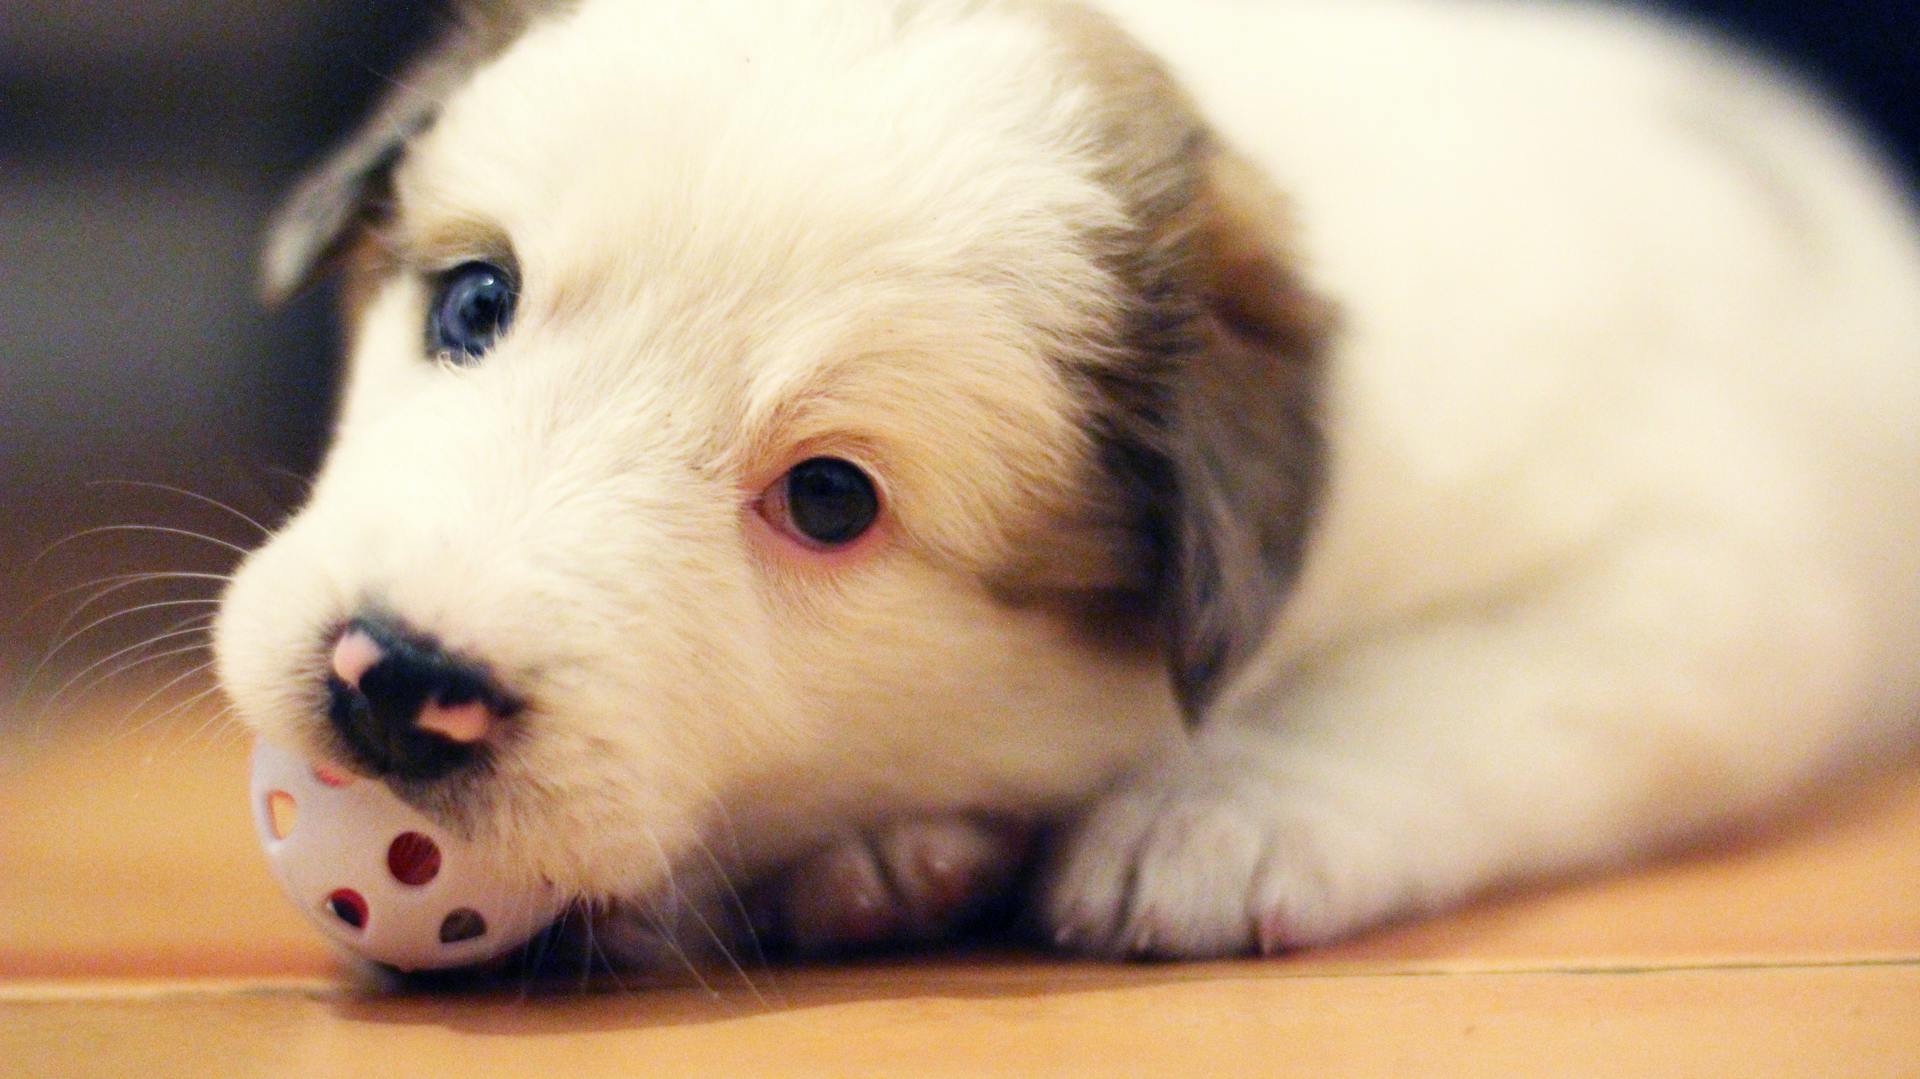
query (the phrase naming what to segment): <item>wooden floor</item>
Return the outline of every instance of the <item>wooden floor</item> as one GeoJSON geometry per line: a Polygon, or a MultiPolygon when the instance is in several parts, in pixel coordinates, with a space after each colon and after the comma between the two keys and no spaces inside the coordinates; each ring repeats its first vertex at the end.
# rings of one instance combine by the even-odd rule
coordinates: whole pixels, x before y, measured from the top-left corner
{"type": "Polygon", "coordinates": [[[1910,766],[1852,789],[1770,831],[1623,876],[1493,901],[1450,918],[1392,931],[1340,948],[1268,961],[1114,966],[1015,954],[933,956],[826,968],[709,972],[708,985],[504,986],[484,991],[391,994],[349,976],[273,887],[255,849],[244,799],[244,744],[232,731],[195,733],[195,718],[142,732],[54,738],[16,734],[0,742],[0,1076],[618,1075],[1597,1075],[1920,1075],[1920,768],[1910,766]]]}

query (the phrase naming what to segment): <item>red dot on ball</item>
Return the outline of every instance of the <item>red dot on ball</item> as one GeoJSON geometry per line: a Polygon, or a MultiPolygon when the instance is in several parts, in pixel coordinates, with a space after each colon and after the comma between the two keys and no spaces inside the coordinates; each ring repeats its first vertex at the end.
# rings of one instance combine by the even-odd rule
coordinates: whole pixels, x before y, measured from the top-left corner
{"type": "Polygon", "coordinates": [[[415,832],[405,832],[396,837],[389,846],[387,854],[387,865],[392,876],[401,883],[412,886],[424,885],[436,876],[441,866],[441,854],[436,844],[425,835],[415,832]]]}
{"type": "Polygon", "coordinates": [[[357,891],[342,888],[334,891],[327,896],[326,905],[330,912],[342,922],[355,929],[364,929],[368,919],[368,906],[366,901],[357,891]]]}
{"type": "Polygon", "coordinates": [[[348,785],[352,779],[350,775],[325,765],[315,765],[312,770],[315,779],[324,785],[333,788],[339,788],[348,785]]]}

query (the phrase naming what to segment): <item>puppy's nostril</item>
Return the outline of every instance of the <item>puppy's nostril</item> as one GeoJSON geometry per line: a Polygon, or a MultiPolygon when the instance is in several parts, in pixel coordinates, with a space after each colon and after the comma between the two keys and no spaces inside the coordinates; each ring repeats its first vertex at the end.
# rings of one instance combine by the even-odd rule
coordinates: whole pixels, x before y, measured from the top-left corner
{"type": "Polygon", "coordinates": [[[332,675],[351,688],[357,688],[365,672],[381,660],[383,653],[378,643],[363,629],[351,626],[339,639],[334,648],[331,658],[332,675]]]}
{"type": "Polygon", "coordinates": [[[461,704],[449,706],[430,700],[421,709],[415,721],[417,726],[459,744],[472,744],[482,741],[489,732],[495,717],[490,707],[482,701],[474,700],[461,704]]]}
{"type": "Polygon", "coordinates": [[[478,759],[481,744],[510,707],[481,667],[456,657],[425,636],[409,633],[383,619],[356,618],[335,644],[329,668],[329,719],[359,764],[376,774],[413,779],[437,779],[478,759]]]}

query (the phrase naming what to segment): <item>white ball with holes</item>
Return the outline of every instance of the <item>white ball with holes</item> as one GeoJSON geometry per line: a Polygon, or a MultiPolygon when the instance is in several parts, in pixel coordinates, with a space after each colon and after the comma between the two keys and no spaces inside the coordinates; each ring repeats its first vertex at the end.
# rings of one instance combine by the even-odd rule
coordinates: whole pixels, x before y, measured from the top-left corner
{"type": "Polygon", "coordinates": [[[488,862],[483,853],[398,799],[383,783],[314,766],[300,755],[263,741],[254,750],[251,786],[254,819],[272,871],[294,902],[326,935],[361,956],[404,971],[452,968],[487,961],[523,944],[560,914],[563,903],[553,886],[525,879],[488,862]]]}

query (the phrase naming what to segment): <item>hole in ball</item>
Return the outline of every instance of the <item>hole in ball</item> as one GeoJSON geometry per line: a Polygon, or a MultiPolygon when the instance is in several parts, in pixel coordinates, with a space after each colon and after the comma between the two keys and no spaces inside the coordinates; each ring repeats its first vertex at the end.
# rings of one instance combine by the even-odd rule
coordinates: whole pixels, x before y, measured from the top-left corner
{"type": "Polygon", "coordinates": [[[297,817],[297,804],[292,795],[284,791],[274,790],[267,795],[267,813],[269,830],[274,840],[284,840],[294,828],[297,817]]]}
{"type": "Polygon", "coordinates": [[[366,901],[357,891],[342,888],[334,891],[327,896],[325,904],[329,911],[342,922],[355,929],[364,929],[368,918],[368,906],[366,901]]]}
{"type": "Polygon", "coordinates": [[[401,883],[412,886],[424,885],[436,876],[441,866],[441,854],[436,844],[425,835],[415,832],[406,832],[397,836],[390,845],[387,854],[387,865],[392,876],[401,883]]]}
{"type": "Polygon", "coordinates": [[[486,925],[481,915],[476,911],[469,908],[460,908],[451,912],[444,918],[439,931],[439,938],[442,943],[451,944],[478,938],[486,932],[486,925]]]}

